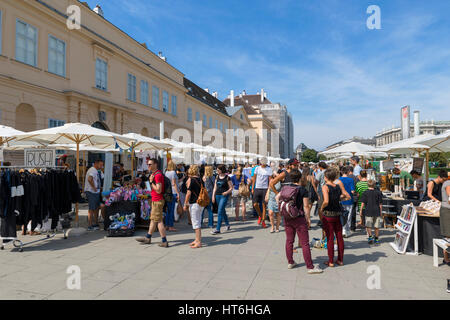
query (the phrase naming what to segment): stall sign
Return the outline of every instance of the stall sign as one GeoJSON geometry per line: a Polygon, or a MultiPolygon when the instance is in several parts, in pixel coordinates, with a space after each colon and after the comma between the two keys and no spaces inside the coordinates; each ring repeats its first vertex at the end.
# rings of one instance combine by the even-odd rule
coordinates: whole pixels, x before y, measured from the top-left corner
{"type": "Polygon", "coordinates": [[[24,149],[24,163],[26,167],[55,167],[56,155],[55,150],[49,149],[24,149]]]}
{"type": "Polygon", "coordinates": [[[416,210],[412,204],[403,206],[402,211],[400,215],[397,219],[397,222],[395,226],[397,230],[396,235],[394,241],[390,243],[391,247],[399,254],[405,254],[418,255],[418,242],[417,219],[417,215],[416,210]],[[414,250],[411,252],[407,252],[409,240],[411,233],[414,228],[414,250]]]}

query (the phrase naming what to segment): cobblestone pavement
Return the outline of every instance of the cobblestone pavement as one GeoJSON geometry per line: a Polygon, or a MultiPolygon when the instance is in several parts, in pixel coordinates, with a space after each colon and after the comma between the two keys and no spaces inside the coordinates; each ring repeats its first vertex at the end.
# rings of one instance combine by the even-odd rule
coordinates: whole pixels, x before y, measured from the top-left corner
{"type": "MultiPolygon", "coordinates": [[[[90,232],[78,237],[63,238],[61,233],[53,239],[27,246],[20,253],[9,244],[0,253],[0,299],[251,299],[450,299],[450,294],[446,293],[447,280],[450,276],[450,268],[441,264],[438,268],[432,267],[432,257],[426,255],[406,256],[396,254],[388,243],[394,239],[393,230],[384,230],[381,234],[381,246],[369,247],[363,232],[357,232],[345,240],[345,266],[328,268],[322,264],[327,260],[326,250],[312,248],[313,261],[324,269],[324,274],[308,275],[301,253],[294,254],[299,267],[288,270],[284,249],[285,239],[284,232],[270,234],[269,230],[258,227],[255,218],[244,222],[235,222],[229,211],[232,231],[213,236],[208,228],[203,230],[204,248],[192,249],[188,246],[193,239],[193,231],[184,219],[175,225],[179,232],[168,234],[169,248],[158,248],[160,237],[156,234],[151,245],[139,245],[134,238],[106,238],[104,231],[90,232]],[[79,266],[81,271],[81,290],[68,290],[66,284],[68,277],[67,268],[72,265],[79,266]],[[381,289],[367,289],[368,267],[373,265],[380,267],[381,289]]],[[[317,220],[314,216],[310,239],[321,236],[320,228],[315,227],[317,220]]],[[[139,230],[135,236],[145,235],[145,230],[139,230]]],[[[81,210],[81,219],[86,218],[86,210],[81,210]]],[[[26,236],[24,240],[29,241],[37,237],[26,236]]]]}

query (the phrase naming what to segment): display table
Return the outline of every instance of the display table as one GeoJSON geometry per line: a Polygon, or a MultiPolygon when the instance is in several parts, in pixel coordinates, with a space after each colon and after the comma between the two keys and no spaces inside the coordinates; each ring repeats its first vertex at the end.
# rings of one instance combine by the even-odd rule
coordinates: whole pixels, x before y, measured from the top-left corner
{"type": "Polygon", "coordinates": [[[409,200],[411,199],[404,200],[398,199],[394,199],[387,197],[383,197],[382,201],[383,216],[384,228],[394,228],[396,221],[397,216],[402,212],[402,207],[411,203],[415,206],[419,205],[421,201],[419,200],[409,200]],[[392,225],[386,224],[386,218],[392,219],[393,221],[392,225]]]}
{"type": "MultiPolygon", "coordinates": [[[[418,224],[419,242],[419,251],[427,255],[433,256],[433,239],[437,239],[442,238],[440,231],[440,214],[435,215],[427,214],[423,214],[419,213],[418,216],[418,224]]],[[[439,250],[438,255],[439,257],[443,257],[443,253],[442,250],[439,250]]]]}

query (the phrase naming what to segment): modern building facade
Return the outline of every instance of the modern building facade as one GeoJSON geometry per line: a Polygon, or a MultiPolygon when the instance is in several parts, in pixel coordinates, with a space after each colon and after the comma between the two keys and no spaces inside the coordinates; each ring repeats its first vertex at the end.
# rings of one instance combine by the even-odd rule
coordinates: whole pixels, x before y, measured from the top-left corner
{"type": "Polygon", "coordinates": [[[160,137],[160,123],[164,120],[164,137],[171,137],[174,130],[181,128],[188,130],[193,138],[194,121],[202,121],[203,128],[219,128],[224,134],[224,147],[226,129],[236,127],[246,130],[252,128],[249,118],[238,113],[235,117],[227,112],[225,104],[190,80],[180,71],[168,63],[167,59],[150,51],[145,44],[137,41],[103,17],[101,10],[94,11],[85,3],[74,0],[1,0],[0,5],[0,123],[26,132],[61,125],[72,122],[80,122],[121,134],[132,132],[155,138],[160,137]],[[74,5],[80,9],[81,19],[80,29],[70,29],[67,25],[67,8],[74,5]]]}
{"type": "Polygon", "coordinates": [[[278,136],[279,156],[282,158],[290,158],[294,156],[293,144],[294,134],[292,118],[291,114],[288,111],[286,106],[279,103],[272,103],[267,97],[267,93],[262,89],[261,91],[254,95],[247,94],[245,90],[238,96],[234,96],[235,91],[231,91],[230,95],[224,102],[226,104],[232,106],[243,106],[248,114],[251,121],[255,121],[256,119],[267,122],[267,128],[271,127],[270,122],[273,128],[277,129],[279,133],[278,136]],[[233,95],[234,100],[230,100],[233,95]]]}
{"type": "MultiPolygon", "coordinates": [[[[376,147],[402,140],[402,133],[400,127],[391,127],[393,128],[383,130],[379,132],[375,135],[376,147]]],[[[419,130],[420,134],[432,134],[437,135],[442,133],[450,129],[450,121],[421,121],[419,126],[419,130]]],[[[411,137],[415,136],[414,124],[411,124],[410,129],[410,135],[411,137]]]]}

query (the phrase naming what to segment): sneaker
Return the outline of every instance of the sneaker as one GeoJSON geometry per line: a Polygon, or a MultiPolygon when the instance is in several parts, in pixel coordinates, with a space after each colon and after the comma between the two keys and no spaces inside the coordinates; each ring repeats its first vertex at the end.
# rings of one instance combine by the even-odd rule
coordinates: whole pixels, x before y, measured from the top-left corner
{"type": "Polygon", "coordinates": [[[157,245],[160,247],[168,248],[169,247],[169,243],[166,241],[167,242],[162,242],[157,245]]]}
{"type": "Polygon", "coordinates": [[[314,269],[308,269],[308,274],[318,274],[323,273],[323,270],[321,269],[317,266],[315,266],[314,269]]]}
{"type": "Polygon", "coordinates": [[[100,229],[99,226],[100,225],[94,225],[93,228],[94,231],[96,231],[100,229]]]}
{"type": "Polygon", "coordinates": [[[219,232],[217,229],[214,230],[210,232],[213,236],[214,235],[220,234],[220,230],[219,232]]]}
{"type": "Polygon", "coordinates": [[[262,223],[262,228],[266,228],[267,227],[264,221],[262,223]]]}
{"type": "Polygon", "coordinates": [[[94,231],[94,227],[93,226],[89,226],[87,229],[87,231],[94,231]]]}
{"type": "Polygon", "coordinates": [[[258,225],[261,224],[262,219],[260,216],[258,219],[258,225]]]}
{"type": "Polygon", "coordinates": [[[231,226],[227,226],[226,229],[226,231],[231,231],[231,226]]]}
{"type": "Polygon", "coordinates": [[[377,238],[374,239],[374,244],[379,245],[380,244],[380,240],[377,238]]]}
{"type": "Polygon", "coordinates": [[[373,237],[369,236],[368,239],[368,243],[369,245],[374,243],[374,241],[373,237]]]}
{"type": "Polygon", "coordinates": [[[295,262],[292,264],[288,264],[288,269],[293,269],[297,264],[295,262]]]}

